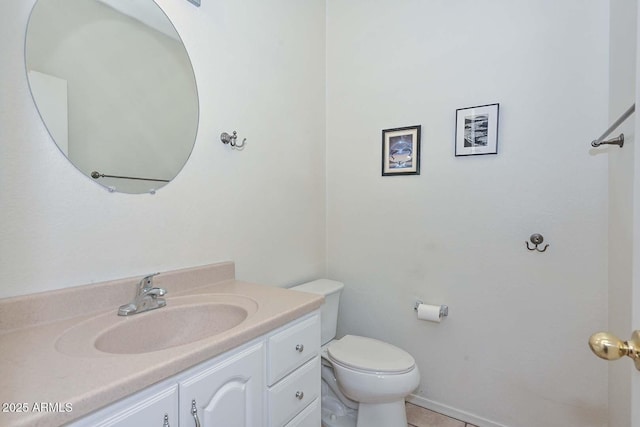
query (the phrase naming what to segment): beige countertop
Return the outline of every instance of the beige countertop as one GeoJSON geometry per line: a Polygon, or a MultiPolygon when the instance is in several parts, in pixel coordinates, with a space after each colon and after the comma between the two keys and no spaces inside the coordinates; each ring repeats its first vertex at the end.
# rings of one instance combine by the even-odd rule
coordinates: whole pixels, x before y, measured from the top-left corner
{"type": "MultiPolygon", "coordinates": [[[[253,284],[235,280],[233,263],[222,263],[213,265],[164,273],[154,278],[155,286],[167,289],[167,307],[171,306],[172,298],[194,295],[239,295],[255,301],[258,309],[238,325],[220,334],[187,344],[142,354],[112,354],[95,351],[85,354],[57,350],[56,344],[65,333],[79,324],[112,312],[116,322],[126,322],[128,318],[116,316],[117,308],[131,300],[139,277],[0,300],[0,426],[57,426],[67,423],[264,334],[320,307],[323,300],[321,296],[269,286],[253,284]],[[43,402],[47,410],[40,410],[43,402]],[[25,412],[15,412],[22,407],[25,412]]],[[[152,312],[134,315],[143,316],[152,312]]]]}

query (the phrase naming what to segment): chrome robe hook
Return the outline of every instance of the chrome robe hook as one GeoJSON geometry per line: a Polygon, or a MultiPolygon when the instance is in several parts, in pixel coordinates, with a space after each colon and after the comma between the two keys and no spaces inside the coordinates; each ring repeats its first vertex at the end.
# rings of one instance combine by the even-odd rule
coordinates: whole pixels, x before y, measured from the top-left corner
{"type": "Polygon", "coordinates": [[[544,240],[543,236],[541,234],[535,233],[537,234],[532,234],[530,237],[530,241],[535,245],[534,247],[530,247],[529,242],[525,242],[527,249],[531,251],[535,250],[539,252],[545,252],[546,250],[549,246],[549,244],[546,244],[542,250],[541,250],[537,247],[542,244],[544,240]]]}
{"type": "Polygon", "coordinates": [[[246,138],[244,138],[241,144],[237,144],[237,132],[233,131],[232,135],[229,134],[225,132],[223,132],[220,136],[221,141],[225,144],[228,144],[234,148],[238,149],[242,149],[245,145],[246,141],[246,138]]]}

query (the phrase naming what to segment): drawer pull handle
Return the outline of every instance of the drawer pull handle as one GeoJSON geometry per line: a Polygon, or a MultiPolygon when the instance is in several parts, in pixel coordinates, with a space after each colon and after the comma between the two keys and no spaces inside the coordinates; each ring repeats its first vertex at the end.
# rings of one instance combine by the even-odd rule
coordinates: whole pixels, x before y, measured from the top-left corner
{"type": "Polygon", "coordinates": [[[304,345],[300,344],[298,344],[297,346],[296,344],[295,350],[301,353],[304,351],[304,345]]]}
{"type": "Polygon", "coordinates": [[[201,425],[197,414],[197,410],[195,398],[192,402],[191,413],[194,419],[195,423],[195,427],[201,427],[201,425]]]}
{"type": "Polygon", "coordinates": [[[299,399],[300,400],[302,400],[304,397],[304,393],[301,391],[297,391],[295,395],[295,397],[299,399]]]}
{"type": "Polygon", "coordinates": [[[164,417],[163,427],[170,427],[168,415],[169,414],[165,414],[164,417]]]}

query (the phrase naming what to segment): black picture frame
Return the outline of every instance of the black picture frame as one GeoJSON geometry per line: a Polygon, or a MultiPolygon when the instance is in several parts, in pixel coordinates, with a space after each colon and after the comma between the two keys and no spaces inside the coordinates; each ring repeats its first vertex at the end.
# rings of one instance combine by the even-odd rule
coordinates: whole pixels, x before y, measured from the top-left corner
{"type": "Polygon", "coordinates": [[[455,157],[463,156],[498,154],[498,148],[499,103],[456,109],[455,157]]]}
{"type": "Polygon", "coordinates": [[[420,161],[421,131],[421,125],[409,126],[382,130],[382,176],[420,175],[420,161]]]}

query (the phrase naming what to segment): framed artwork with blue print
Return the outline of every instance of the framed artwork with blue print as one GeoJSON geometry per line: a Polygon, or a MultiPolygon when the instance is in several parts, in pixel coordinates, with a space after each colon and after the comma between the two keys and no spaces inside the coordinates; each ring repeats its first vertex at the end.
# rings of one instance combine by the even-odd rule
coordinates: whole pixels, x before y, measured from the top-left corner
{"type": "Polygon", "coordinates": [[[386,129],[382,131],[382,176],[420,175],[420,147],[421,125],[412,126],[390,129],[386,129]]]}

